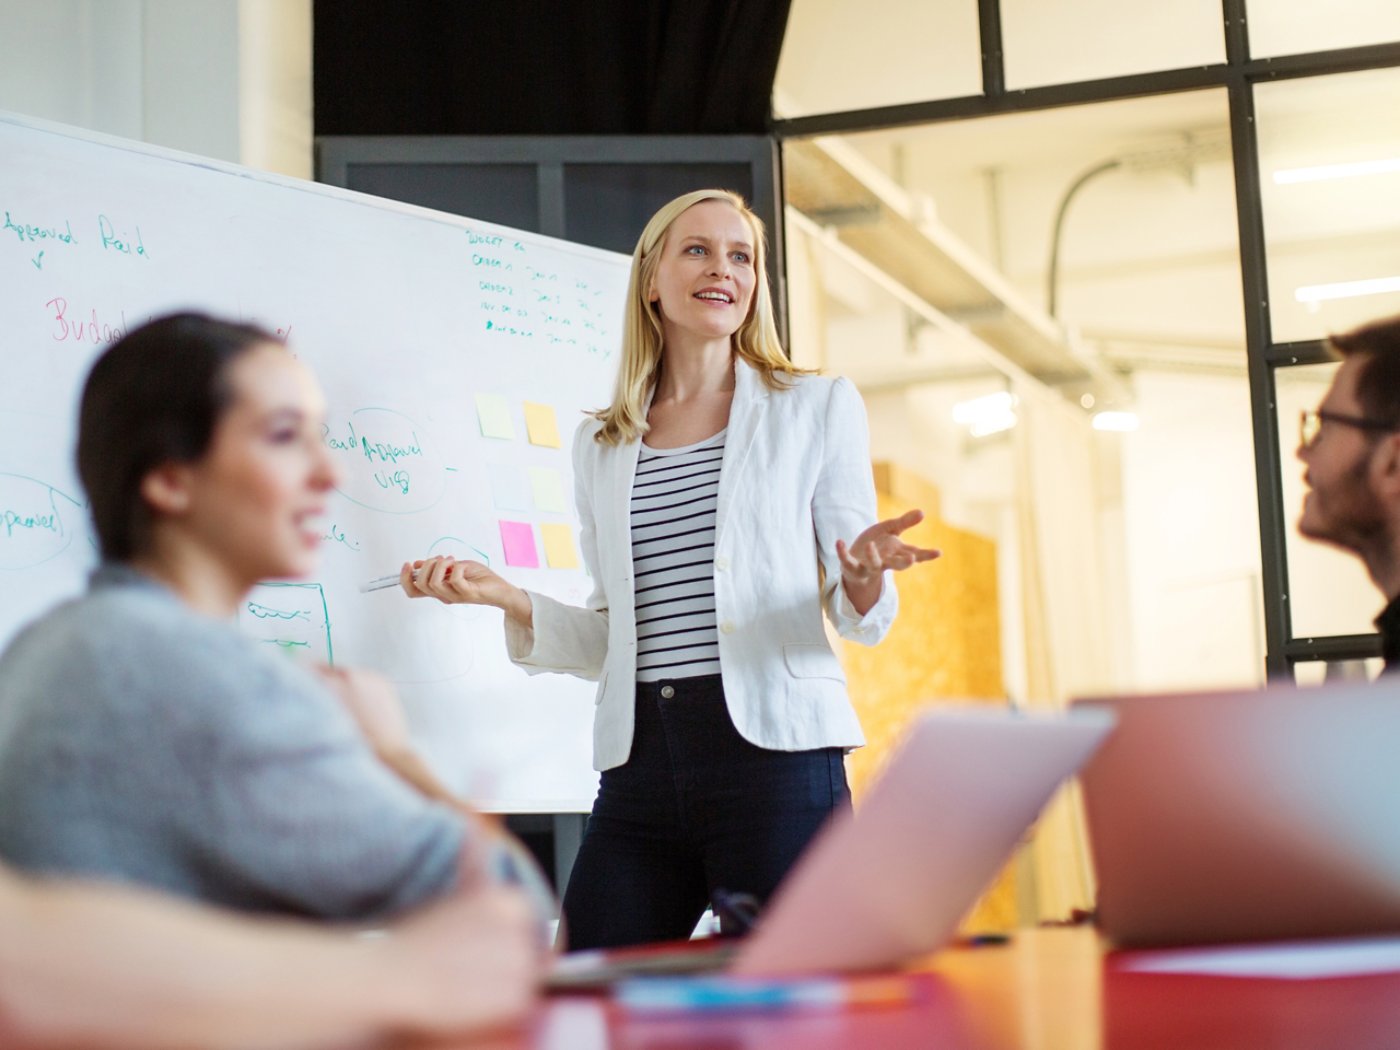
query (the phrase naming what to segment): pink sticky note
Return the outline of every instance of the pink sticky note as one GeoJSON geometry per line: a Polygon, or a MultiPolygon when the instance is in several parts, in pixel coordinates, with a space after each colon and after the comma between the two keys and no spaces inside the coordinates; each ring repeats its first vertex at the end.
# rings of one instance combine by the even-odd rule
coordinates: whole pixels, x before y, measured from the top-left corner
{"type": "Polygon", "coordinates": [[[539,560],[532,527],[529,523],[501,520],[499,523],[504,552],[505,563],[509,566],[539,568],[539,560]]]}

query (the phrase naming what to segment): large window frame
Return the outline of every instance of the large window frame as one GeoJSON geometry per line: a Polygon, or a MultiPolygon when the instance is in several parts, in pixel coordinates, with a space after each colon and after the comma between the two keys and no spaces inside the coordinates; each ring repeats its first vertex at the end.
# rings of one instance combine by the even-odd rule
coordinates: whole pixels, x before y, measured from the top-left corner
{"type": "Polygon", "coordinates": [[[1377,634],[1298,637],[1291,634],[1286,536],[1293,523],[1282,497],[1282,460],[1287,451],[1280,444],[1275,391],[1278,370],[1330,360],[1322,340],[1279,343],[1272,338],[1254,89],[1261,83],[1400,66],[1400,42],[1261,59],[1250,57],[1245,0],[1221,0],[1226,49],[1225,63],[1009,91],[1005,87],[999,0],[979,0],[982,74],[982,95],[774,120],[769,128],[777,141],[951,121],[1211,88],[1227,90],[1234,176],[1259,517],[1267,678],[1293,681],[1296,663],[1368,659],[1381,653],[1377,634]]]}

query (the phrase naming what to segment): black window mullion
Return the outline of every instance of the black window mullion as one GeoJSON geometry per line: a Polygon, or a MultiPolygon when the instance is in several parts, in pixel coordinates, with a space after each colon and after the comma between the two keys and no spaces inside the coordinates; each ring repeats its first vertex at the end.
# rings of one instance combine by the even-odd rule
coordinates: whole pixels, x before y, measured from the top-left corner
{"type": "Polygon", "coordinates": [[[1265,640],[1265,673],[1270,680],[1291,676],[1285,649],[1289,632],[1287,567],[1276,402],[1273,367],[1267,351],[1271,341],[1265,235],[1259,177],[1258,140],[1252,83],[1242,74],[1249,57],[1244,0],[1222,0],[1227,62],[1233,73],[1226,87],[1228,92],[1244,314],[1247,368],[1250,388],[1260,538],[1265,640]]]}
{"type": "Polygon", "coordinates": [[[979,26],[983,95],[991,99],[1005,95],[1005,74],[1000,9],[1000,0],[979,0],[979,26]]]}

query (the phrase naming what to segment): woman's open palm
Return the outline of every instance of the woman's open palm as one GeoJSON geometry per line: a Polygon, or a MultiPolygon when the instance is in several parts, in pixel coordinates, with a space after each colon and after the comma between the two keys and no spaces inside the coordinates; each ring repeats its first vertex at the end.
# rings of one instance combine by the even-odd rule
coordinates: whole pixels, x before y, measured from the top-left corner
{"type": "Polygon", "coordinates": [[[885,570],[901,571],[921,562],[933,560],[942,555],[940,550],[921,548],[907,543],[901,539],[901,534],[924,519],[923,511],[915,509],[895,518],[878,522],[865,530],[848,546],[843,540],[837,540],[836,549],[842,565],[843,578],[854,584],[868,583],[881,576],[885,570]]]}

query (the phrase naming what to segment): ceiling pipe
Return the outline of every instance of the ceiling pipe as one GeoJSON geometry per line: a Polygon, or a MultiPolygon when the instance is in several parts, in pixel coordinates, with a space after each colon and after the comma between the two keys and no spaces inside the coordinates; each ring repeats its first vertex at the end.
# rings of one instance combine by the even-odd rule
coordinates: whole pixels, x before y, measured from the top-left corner
{"type": "Polygon", "coordinates": [[[1053,228],[1047,280],[1047,313],[1058,321],[1059,262],[1064,222],[1070,204],[1082,187],[1098,176],[1122,168],[1138,174],[1168,172],[1180,175],[1193,185],[1197,166],[1204,163],[1225,160],[1229,155],[1229,136],[1217,128],[1200,132],[1186,132],[1180,140],[1127,152],[1116,158],[1094,165],[1077,177],[1064,194],[1057,209],[1053,228]]]}
{"type": "Polygon", "coordinates": [[[1059,261],[1063,226],[1069,205],[1080,190],[1095,177],[1120,168],[1123,164],[1122,159],[1114,159],[1093,166],[1078,176],[1062,197],[1056,212],[1053,228],[1047,280],[1047,313],[1058,321],[1057,302],[1059,261]]]}

